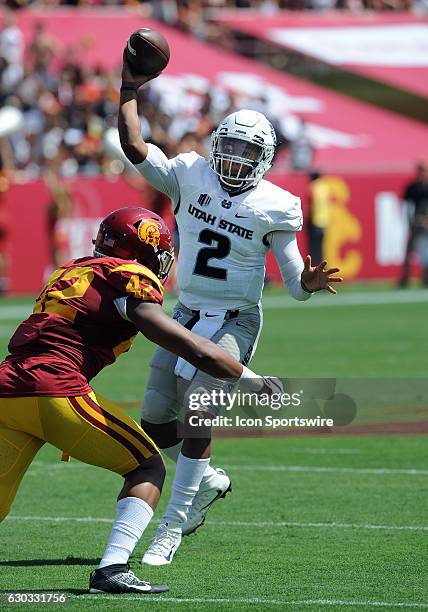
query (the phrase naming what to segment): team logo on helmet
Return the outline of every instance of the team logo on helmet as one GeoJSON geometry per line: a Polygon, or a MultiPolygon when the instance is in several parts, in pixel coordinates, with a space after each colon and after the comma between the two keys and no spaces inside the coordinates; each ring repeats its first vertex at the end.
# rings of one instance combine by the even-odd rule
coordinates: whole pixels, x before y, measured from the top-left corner
{"type": "Polygon", "coordinates": [[[160,229],[160,225],[155,221],[142,221],[138,228],[138,236],[141,241],[155,248],[159,246],[161,234],[160,229]]]}

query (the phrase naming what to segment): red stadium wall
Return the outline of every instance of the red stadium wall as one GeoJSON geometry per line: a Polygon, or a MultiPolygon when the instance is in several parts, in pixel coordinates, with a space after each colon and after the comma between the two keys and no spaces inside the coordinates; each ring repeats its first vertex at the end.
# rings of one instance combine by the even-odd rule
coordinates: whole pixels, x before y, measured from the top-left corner
{"type": "MultiPolygon", "coordinates": [[[[397,279],[405,241],[401,211],[400,195],[411,176],[386,174],[382,175],[354,175],[340,178],[331,176],[331,207],[330,224],[325,243],[326,256],[331,263],[342,268],[345,279],[397,279]]],[[[48,225],[47,214],[50,199],[44,183],[40,181],[32,183],[12,186],[9,192],[3,196],[2,206],[7,214],[10,228],[7,248],[10,258],[10,293],[37,293],[50,270],[48,225]]],[[[105,179],[80,178],[70,183],[74,206],[73,218],[62,220],[60,230],[68,245],[70,257],[79,257],[92,251],[91,240],[94,236],[99,219],[113,209],[128,204],[144,204],[142,196],[122,179],[111,182],[105,179]]],[[[271,177],[275,182],[302,197],[303,207],[307,211],[308,197],[308,187],[306,175],[294,175],[285,177],[271,177]]],[[[273,261],[269,257],[268,268],[269,276],[279,280],[279,274],[273,261]]],[[[299,237],[302,254],[307,252],[306,234],[304,230],[299,237]]]]}

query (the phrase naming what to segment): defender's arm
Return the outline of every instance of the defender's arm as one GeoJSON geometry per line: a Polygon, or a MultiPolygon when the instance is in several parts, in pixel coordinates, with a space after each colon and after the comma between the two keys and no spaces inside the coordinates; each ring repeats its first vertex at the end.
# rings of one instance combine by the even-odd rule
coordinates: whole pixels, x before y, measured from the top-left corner
{"type": "Polygon", "coordinates": [[[126,305],[126,313],[129,318],[146,338],[167,350],[183,358],[197,368],[214,377],[223,378],[240,379],[245,369],[249,371],[225,351],[209,340],[201,337],[191,332],[168,316],[159,304],[151,303],[128,297],[126,305]]]}

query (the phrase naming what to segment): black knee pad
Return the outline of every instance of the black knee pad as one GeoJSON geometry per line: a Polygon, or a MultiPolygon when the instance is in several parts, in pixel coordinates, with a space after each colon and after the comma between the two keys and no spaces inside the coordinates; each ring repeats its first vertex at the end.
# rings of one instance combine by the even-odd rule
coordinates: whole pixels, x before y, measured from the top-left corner
{"type": "Polygon", "coordinates": [[[141,467],[143,471],[145,480],[155,485],[160,489],[162,488],[165,478],[166,474],[166,470],[164,462],[160,454],[158,453],[152,456],[149,460],[145,461],[141,467]]]}
{"type": "Polygon", "coordinates": [[[143,419],[141,421],[141,426],[145,432],[157,445],[160,449],[171,447],[179,443],[183,439],[179,436],[178,429],[178,424],[177,419],[168,423],[158,424],[154,424],[143,419]]]}

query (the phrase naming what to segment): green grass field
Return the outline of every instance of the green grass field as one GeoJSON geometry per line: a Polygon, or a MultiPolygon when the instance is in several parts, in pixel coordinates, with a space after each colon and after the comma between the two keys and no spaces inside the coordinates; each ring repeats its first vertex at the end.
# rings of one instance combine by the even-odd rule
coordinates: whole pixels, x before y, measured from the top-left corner
{"type": "MultiPolygon", "coordinates": [[[[216,439],[214,464],[225,468],[233,480],[233,493],[214,507],[201,531],[185,539],[170,568],[141,568],[139,561],[155,529],[154,523],[144,535],[131,560],[132,569],[149,580],[169,583],[171,593],[156,597],[87,595],[88,574],[97,564],[109,533],[121,478],[75,461],[69,464],[59,463],[60,451],[48,446],[42,449],[24,479],[9,518],[0,527],[0,592],[44,590],[66,592],[69,606],[76,610],[111,610],[126,606],[132,610],[145,606],[149,611],[192,610],[361,610],[428,609],[428,519],[428,438],[423,435],[345,435],[341,435],[216,439]]],[[[313,377],[402,378],[404,385],[411,385],[410,379],[427,379],[427,293],[415,290],[394,296],[384,287],[343,290],[343,296],[325,305],[297,305],[296,309],[275,290],[267,292],[264,332],[252,366],[257,372],[290,377],[313,377]]],[[[133,349],[94,380],[95,390],[129,407],[136,418],[148,372],[147,362],[153,346],[140,338],[133,349]]],[[[0,301],[0,355],[5,355],[8,338],[30,302],[24,299],[0,301]]],[[[427,420],[426,396],[416,408],[405,404],[405,392],[400,414],[387,412],[389,420],[427,420]]],[[[171,471],[155,519],[159,518],[167,501],[171,471]]],[[[31,609],[46,609],[32,604],[31,609]]]]}

